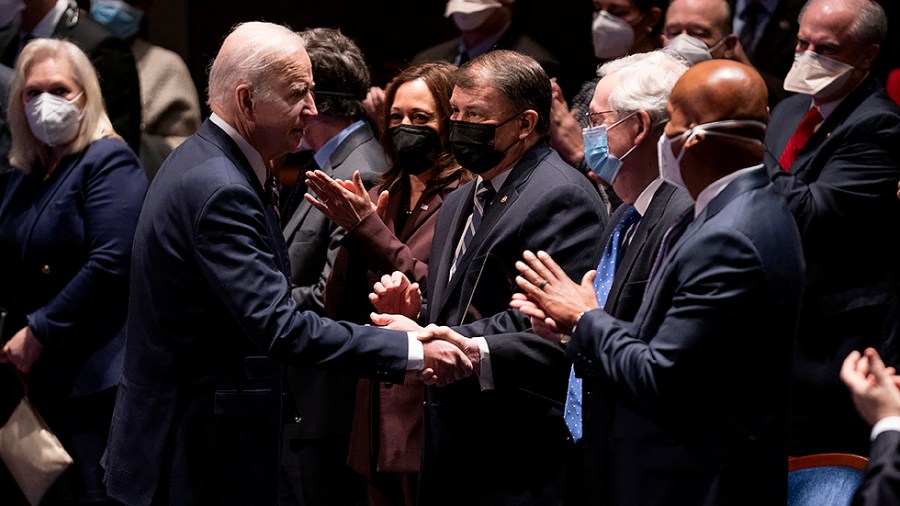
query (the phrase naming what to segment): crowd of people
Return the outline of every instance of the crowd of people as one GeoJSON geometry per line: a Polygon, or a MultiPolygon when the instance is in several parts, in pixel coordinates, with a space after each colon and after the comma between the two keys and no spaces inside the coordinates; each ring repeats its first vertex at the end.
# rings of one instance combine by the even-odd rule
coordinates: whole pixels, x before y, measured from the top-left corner
{"type": "MultiPolygon", "coordinates": [[[[0,0],[0,423],[25,395],[74,461],[45,491],[39,504],[197,504],[340,506],[786,504],[788,456],[849,452],[871,458],[854,505],[895,504],[900,494],[900,246],[884,228],[900,218],[900,107],[872,71],[888,35],[886,14],[875,0],[594,0],[593,39],[598,75],[580,86],[561,87],[559,61],[514,24],[512,0],[448,0],[446,12],[461,36],[420,52],[382,88],[374,85],[361,47],[336,27],[293,28],[277,23],[247,20],[232,27],[208,69],[208,117],[201,122],[198,95],[181,57],[146,40],[150,0],[93,0],[88,11],[69,0],[0,0]]],[[[0,463],[0,503],[29,504],[10,465],[0,463]]]]}

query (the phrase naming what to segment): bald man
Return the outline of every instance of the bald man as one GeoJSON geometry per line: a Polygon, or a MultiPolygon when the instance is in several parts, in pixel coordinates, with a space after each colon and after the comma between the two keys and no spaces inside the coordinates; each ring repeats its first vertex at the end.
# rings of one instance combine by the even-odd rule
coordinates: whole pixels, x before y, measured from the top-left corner
{"type": "Polygon", "coordinates": [[[851,399],[838,377],[842,360],[850,351],[875,347],[888,365],[900,366],[900,242],[896,241],[894,224],[900,222],[900,203],[895,196],[900,175],[900,108],[869,73],[887,33],[884,10],[871,0],[815,0],[807,4],[800,19],[795,64],[785,81],[785,87],[798,93],[775,106],[766,139],[767,151],[766,164],[775,187],[784,195],[801,231],[809,276],[794,354],[792,407],[789,451],[794,455],[830,452],[869,453],[869,429],[856,415],[851,399]]]}
{"type": "Polygon", "coordinates": [[[162,165],[145,200],[135,233],[124,366],[103,466],[109,495],[125,504],[238,505],[276,504],[281,418],[281,370],[270,357],[302,366],[325,366],[391,383],[403,382],[406,371],[434,365],[437,351],[460,367],[449,372],[459,379],[471,372],[471,364],[454,345],[443,343],[437,349],[407,333],[322,320],[310,312],[299,312],[291,294],[287,250],[273,206],[273,195],[266,191],[267,161],[297,150],[306,125],[317,112],[312,95],[313,75],[302,37],[283,26],[266,23],[240,24],[225,40],[210,69],[209,104],[213,113],[197,132],[172,152],[162,165]]]}
{"type": "Polygon", "coordinates": [[[670,119],[659,144],[661,174],[669,183],[686,188],[696,202],[662,239],[661,254],[633,323],[617,319],[597,307],[590,273],[575,287],[545,254],[526,252],[518,281],[526,295],[513,302],[536,322],[571,336],[565,354],[583,374],[599,375],[609,386],[611,408],[609,414],[610,446],[605,464],[611,475],[611,497],[603,504],[624,505],[721,504],[786,504],[786,439],[790,353],[800,302],[804,268],[799,234],[785,203],[768,180],[762,161],[768,101],[764,81],[752,67],[726,60],[709,60],[690,67],[677,82],[669,98],[670,119]],[[574,300],[580,300],[580,312],[572,310],[574,300]]]}

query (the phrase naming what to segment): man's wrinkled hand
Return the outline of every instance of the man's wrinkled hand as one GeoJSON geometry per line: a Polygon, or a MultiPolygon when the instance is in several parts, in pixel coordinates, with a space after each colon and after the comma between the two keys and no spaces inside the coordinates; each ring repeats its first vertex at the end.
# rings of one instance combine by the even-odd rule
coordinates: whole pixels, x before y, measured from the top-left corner
{"type": "Polygon", "coordinates": [[[448,342],[438,339],[431,339],[423,342],[424,354],[424,364],[423,373],[428,370],[433,371],[433,376],[424,379],[426,384],[434,384],[438,386],[443,386],[467,377],[471,375],[474,369],[471,361],[458,347],[448,342]]]}
{"type": "Polygon", "coordinates": [[[425,341],[432,339],[439,339],[454,345],[463,352],[473,365],[473,369],[476,374],[480,373],[481,352],[479,347],[475,340],[464,336],[445,326],[438,326],[431,323],[424,331],[419,333],[419,339],[425,341]]]}

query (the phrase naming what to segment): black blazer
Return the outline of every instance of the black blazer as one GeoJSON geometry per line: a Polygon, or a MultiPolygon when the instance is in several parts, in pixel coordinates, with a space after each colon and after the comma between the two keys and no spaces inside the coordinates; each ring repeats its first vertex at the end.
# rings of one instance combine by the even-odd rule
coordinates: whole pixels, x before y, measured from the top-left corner
{"type": "Polygon", "coordinates": [[[849,94],[823,123],[797,156],[789,173],[781,169],[777,160],[810,104],[811,96],[799,94],[786,99],[773,109],[766,138],[766,164],[773,183],[787,201],[801,232],[809,275],[794,362],[793,385],[795,392],[791,454],[833,452],[868,453],[868,429],[855,412],[848,390],[838,378],[843,357],[853,350],[876,347],[889,365],[900,365],[900,245],[887,224],[900,222],[900,202],[896,195],[900,171],[900,150],[896,149],[900,133],[900,108],[871,77],[849,94]]]}
{"type": "Polygon", "coordinates": [[[385,381],[402,383],[409,355],[406,333],[323,320],[310,312],[299,312],[289,290],[287,252],[276,215],[248,161],[224,131],[208,121],[168,157],[151,184],[136,230],[124,369],[104,463],[109,495],[128,504],[147,505],[152,501],[194,504],[274,504],[277,488],[281,418],[281,369],[266,357],[281,359],[294,365],[331,367],[385,381]]]}
{"type": "Polygon", "coordinates": [[[490,350],[495,389],[482,392],[475,376],[442,388],[427,387],[426,416],[426,437],[419,491],[420,504],[536,504],[560,496],[565,430],[561,417],[569,369],[560,347],[524,331],[528,320],[508,307],[513,292],[517,291],[515,263],[525,250],[549,252],[571,276],[579,276],[596,265],[601,251],[597,238],[608,218],[603,203],[588,179],[566,163],[543,141],[529,150],[514,168],[487,208],[481,224],[451,282],[447,277],[466,220],[471,212],[476,181],[471,181],[448,195],[439,212],[429,261],[427,321],[441,324],[464,325],[457,329],[465,336],[485,336],[490,350]]]}
{"type": "Polygon", "coordinates": [[[900,504],[900,431],[889,430],[881,433],[872,443],[868,462],[863,479],[853,499],[852,506],[878,506],[900,504]]]}
{"type": "MultiPolygon", "coordinates": [[[[71,41],[87,54],[99,77],[101,90],[108,115],[117,133],[122,136],[135,153],[139,153],[140,143],[141,113],[140,85],[135,61],[130,49],[126,42],[113,36],[101,25],[93,20],[88,13],[78,8],[74,1],[70,1],[69,7],[54,30],[53,37],[71,41]]],[[[19,39],[19,24],[13,23],[0,30],[0,62],[13,68],[18,53],[19,39]]]]}

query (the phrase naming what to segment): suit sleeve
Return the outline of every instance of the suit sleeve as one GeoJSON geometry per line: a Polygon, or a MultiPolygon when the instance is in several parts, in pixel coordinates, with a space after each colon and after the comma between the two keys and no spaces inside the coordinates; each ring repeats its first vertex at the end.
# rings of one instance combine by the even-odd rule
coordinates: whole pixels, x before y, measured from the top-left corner
{"type": "Polygon", "coordinates": [[[706,235],[690,245],[690,253],[709,253],[677,255],[673,262],[648,287],[647,297],[655,297],[645,302],[641,310],[649,312],[665,310],[665,314],[652,316],[662,322],[655,334],[644,339],[637,338],[637,322],[645,320],[639,313],[634,323],[618,320],[599,309],[585,313],[578,324],[566,352],[581,376],[596,374],[607,377],[617,390],[619,396],[651,413],[658,413],[663,410],[686,409],[685,393],[709,390],[705,384],[697,384],[698,378],[715,378],[727,372],[720,360],[728,351],[734,326],[744,325],[747,319],[757,317],[747,306],[761,295],[753,289],[761,284],[763,274],[757,251],[745,236],[721,231],[706,235]],[[660,300],[659,293],[654,290],[654,283],[674,283],[671,300],[660,300]],[[708,374],[698,375],[696,371],[706,369],[708,374]]]}
{"type": "Polygon", "coordinates": [[[873,441],[865,474],[862,482],[856,493],[852,503],[853,506],[872,506],[894,504],[900,504],[900,431],[886,431],[881,434],[873,441]]]}
{"type": "Polygon", "coordinates": [[[408,339],[405,332],[362,326],[321,318],[309,311],[298,311],[290,292],[288,279],[277,267],[273,250],[267,236],[263,208],[259,196],[244,186],[230,185],[217,189],[206,203],[196,224],[195,260],[211,288],[245,334],[273,357],[300,366],[323,366],[383,381],[402,383],[408,358],[408,339]]]}
{"type": "Polygon", "coordinates": [[[374,272],[388,274],[396,270],[405,273],[411,281],[418,282],[424,286],[428,271],[428,264],[413,256],[410,248],[399,239],[374,212],[361,221],[357,226],[347,232],[344,243],[365,261],[368,268],[374,272]]]}

